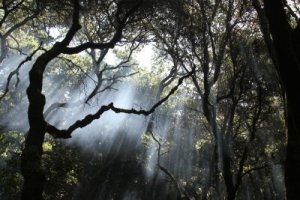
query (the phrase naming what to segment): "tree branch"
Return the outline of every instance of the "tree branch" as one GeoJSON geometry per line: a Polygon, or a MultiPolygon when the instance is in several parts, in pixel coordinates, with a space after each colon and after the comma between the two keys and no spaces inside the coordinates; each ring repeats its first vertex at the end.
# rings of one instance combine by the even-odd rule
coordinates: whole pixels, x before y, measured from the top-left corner
{"type": "Polygon", "coordinates": [[[128,19],[138,8],[142,3],[143,1],[141,0],[126,13],[122,20],[116,20],[119,22],[118,26],[114,35],[110,41],[106,43],[99,43],[87,42],[75,47],[67,47],[62,50],[62,53],[67,54],[74,54],[79,53],[87,49],[107,49],[114,48],[115,44],[120,41],[122,37],[123,31],[127,23],[126,23],[128,19]]]}
{"type": "Polygon", "coordinates": [[[174,94],[182,83],[184,79],[186,79],[191,76],[194,72],[195,71],[191,71],[190,73],[184,76],[179,79],[177,85],[171,89],[169,93],[163,98],[155,104],[148,110],[137,110],[133,108],[132,109],[128,109],[120,108],[116,107],[111,103],[107,105],[103,105],[96,113],[88,115],[84,118],[82,120],[78,120],[67,129],[65,130],[60,130],[47,123],[46,130],[49,134],[56,138],[70,138],[73,131],[74,131],[79,128],[82,128],[88,125],[95,120],[100,118],[103,113],[110,110],[114,111],[116,113],[123,113],[141,115],[147,116],[152,113],[161,105],[168,100],[170,96],[174,94]]]}
{"type": "Polygon", "coordinates": [[[15,87],[17,87],[19,83],[20,79],[19,78],[19,71],[22,66],[27,62],[32,60],[32,58],[41,48],[42,43],[41,45],[40,43],[40,46],[35,50],[21,62],[15,70],[11,72],[10,73],[8,76],[6,85],[4,93],[0,96],[0,101],[4,98],[9,91],[9,87],[11,80],[15,74],[17,77],[17,83],[16,81],[15,87]]]}

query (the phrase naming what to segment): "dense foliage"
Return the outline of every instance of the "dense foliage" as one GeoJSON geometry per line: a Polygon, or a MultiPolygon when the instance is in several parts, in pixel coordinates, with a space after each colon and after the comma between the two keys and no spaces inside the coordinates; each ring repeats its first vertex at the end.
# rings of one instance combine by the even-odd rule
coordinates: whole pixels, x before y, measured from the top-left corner
{"type": "Polygon", "coordinates": [[[298,2],[278,0],[273,5],[267,0],[238,1],[184,0],[64,0],[57,1],[4,0],[0,4],[0,78],[0,199],[106,199],[171,199],[297,199],[297,190],[300,186],[297,167],[300,163],[297,155],[300,139],[297,98],[292,93],[298,91],[298,42],[297,38],[299,9],[298,2]],[[296,43],[292,47],[279,43],[288,36],[287,43],[296,43]],[[282,27],[275,27],[273,19],[282,21],[282,27]],[[151,62],[146,62],[151,55],[151,62]]]}

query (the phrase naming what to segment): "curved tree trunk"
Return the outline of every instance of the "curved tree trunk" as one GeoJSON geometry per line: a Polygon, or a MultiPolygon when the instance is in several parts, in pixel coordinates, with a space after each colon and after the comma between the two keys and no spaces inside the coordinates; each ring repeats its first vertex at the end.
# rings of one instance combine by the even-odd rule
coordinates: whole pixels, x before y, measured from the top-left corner
{"type": "MultiPolygon", "coordinates": [[[[74,54],[79,53],[89,48],[105,49],[114,47],[116,43],[120,41],[122,37],[122,32],[126,24],[128,19],[139,7],[143,1],[140,1],[125,13],[124,17],[120,20],[119,25],[112,39],[107,43],[85,43],[76,47],[71,48],[67,48],[76,33],[81,27],[79,20],[79,12],[80,6],[78,0],[73,0],[73,15],[72,24],[64,38],[61,42],[56,42],[51,49],[47,51],[38,57],[29,73],[29,86],[27,90],[27,94],[29,102],[28,114],[29,124],[29,130],[25,142],[25,147],[22,152],[21,169],[24,180],[22,195],[22,200],[42,200],[43,186],[44,186],[45,178],[42,167],[42,158],[44,137],[47,129],[47,132],[57,131],[59,130],[46,123],[43,112],[46,101],[45,97],[42,93],[43,81],[43,75],[48,63],[58,56],[61,53],[74,54]]],[[[171,95],[176,91],[178,87],[187,76],[180,78],[177,86],[169,94],[169,95],[153,106],[150,111],[140,111],[119,109],[110,104],[110,106],[102,106],[96,114],[86,116],[83,120],[75,122],[72,126],[69,127],[67,132],[64,129],[63,134],[68,133],[60,138],[69,138],[72,132],[79,127],[83,127],[90,123],[95,119],[98,119],[102,113],[110,109],[114,108],[116,112],[121,112],[142,114],[147,115],[151,113],[171,95]]]]}
{"type": "Polygon", "coordinates": [[[21,167],[22,174],[24,178],[24,183],[22,193],[22,199],[25,200],[25,199],[38,200],[43,199],[42,197],[43,187],[45,179],[41,164],[42,160],[42,155],[43,151],[42,146],[44,141],[44,137],[46,132],[46,123],[44,119],[43,113],[45,102],[45,97],[42,93],[43,75],[45,69],[48,63],[60,53],[58,45],[54,45],[54,47],[49,51],[40,56],[36,61],[31,70],[29,74],[29,78],[30,84],[27,90],[27,94],[29,102],[28,115],[29,124],[30,128],[27,134],[25,142],[25,147],[22,152],[21,167]]]}
{"type": "Polygon", "coordinates": [[[74,1],[74,8],[73,23],[66,36],[62,42],[55,43],[52,48],[38,57],[29,73],[29,85],[27,91],[27,95],[29,102],[28,113],[29,127],[30,127],[25,140],[25,147],[22,152],[21,165],[21,169],[24,180],[22,195],[22,200],[43,200],[42,196],[45,177],[42,167],[42,158],[44,137],[46,133],[46,122],[43,115],[43,112],[46,101],[45,97],[42,93],[43,81],[43,75],[48,63],[60,54],[68,45],[77,31],[81,28],[78,21],[79,17],[79,5],[77,1],[74,1]]]}

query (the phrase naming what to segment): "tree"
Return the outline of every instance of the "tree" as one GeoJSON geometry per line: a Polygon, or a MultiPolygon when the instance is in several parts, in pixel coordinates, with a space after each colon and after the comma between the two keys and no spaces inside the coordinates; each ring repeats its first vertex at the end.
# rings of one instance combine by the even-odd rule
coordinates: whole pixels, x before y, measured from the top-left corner
{"type": "Polygon", "coordinates": [[[8,45],[8,38],[11,37],[18,45],[18,40],[13,36],[13,32],[14,32],[19,29],[23,26],[27,24],[34,19],[40,14],[42,8],[40,6],[37,2],[33,1],[23,1],[25,0],[19,1],[10,1],[2,0],[0,8],[2,12],[1,15],[0,26],[1,30],[0,39],[1,50],[0,59],[0,64],[6,57],[8,52],[8,48],[13,48],[8,45]]]}
{"type": "Polygon", "coordinates": [[[128,25],[135,22],[135,13],[144,1],[139,1],[133,2],[124,6],[123,1],[115,4],[114,2],[108,2],[108,5],[115,7],[114,19],[109,19],[115,29],[111,39],[109,41],[101,43],[90,42],[88,41],[73,47],[68,47],[75,35],[81,27],[80,22],[80,12],[81,6],[79,2],[75,0],[72,3],[73,8],[72,23],[64,38],[61,42],[57,42],[47,51],[37,58],[29,73],[29,79],[30,83],[27,91],[27,95],[29,100],[28,117],[30,127],[25,142],[25,147],[22,154],[22,173],[24,177],[24,186],[22,196],[23,199],[42,199],[43,184],[45,179],[41,166],[42,146],[46,132],[57,138],[67,138],[71,137],[71,133],[78,128],[82,128],[89,124],[94,120],[100,118],[103,113],[109,110],[112,110],[116,112],[121,112],[148,115],[151,113],[173,93],[174,93],[183,80],[183,79],[191,75],[189,74],[179,79],[178,84],[168,95],[152,107],[149,111],[133,109],[129,110],[117,108],[112,104],[102,106],[95,114],[88,115],[83,119],[77,121],[65,130],[60,130],[45,121],[43,114],[44,106],[46,101],[45,97],[42,93],[43,79],[43,74],[49,62],[56,58],[60,54],[74,54],[79,53],[89,48],[103,50],[112,48],[121,40],[124,33],[123,32],[128,25]]]}
{"type": "MultiPolygon", "coordinates": [[[[273,49],[270,35],[265,32],[269,29],[261,25],[263,37],[260,32],[256,17],[250,7],[249,2],[193,0],[189,1],[111,0],[107,1],[58,0],[38,2],[38,6],[44,8],[35,19],[29,20],[31,26],[24,26],[12,35],[31,34],[35,44],[30,49],[31,53],[9,74],[1,97],[2,113],[14,105],[24,101],[17,91],[8,91],[15,75],[19,81],[19,71],[26,61],[34,58],[34,63],[30,68],[27,95],[29,103],[28,111],[29,127],[21,157],[22,173],[25,180],[21,198],[28,199],[59,198],[48,193],[58,189],[49,185],[61,174],[61,178],[57,178],[61,186],[59,190],[62,198],[72,198],[72,188],[79,187],[73,198],[83,198],[88,193],[88,198],[112,198],[121,199],[127,197],[149,199],[221,199],[247,199],[252,192],[254,198],[263,199],[281,198],[283,193],[277,186],[279,178],[275,176],[276,169],[282,166],[282,149],[284,142],[280,92],[272,68],[279,65],[274,54],[266,55],[267,50],[273,49]],[[78,128],[89,133],[88,125],[101,117],[107,111],[148,116],[143,122],[137,120],[133,127],[144,125],[143,129],[136,128],[135,132],[141,132],[142,136],[137,139],[143,146],[134,147],[135,143],[126,137],[131,131],[126,123],[117,131],[115,140],[109,148],[104,138],[98,138],[92,141],[92,148],[98,153],[90,154],[77,149],[70,150],[62,147],[62,153],[54,154],[61,149],[52,139],[48,140],[47,133],[51,138],[69,139],[78,128]],[[113,103],[100,104],[96,102],[110,90],[118,89],[119,80],[133,75],[142,76],[141,80],[136,81],[139,99],[143,99],[143,103],[150,105],[148,109],[128,109],[116,107],[113,103]],[[134,62],[131,55],[145,44],[155,48],[155,62],[151,69],[138,68],[141,74],[129,71],[130,65],[134,62]],[[75,122],[68,121],[67,117],[80,107],[95,106],[94,113],[83,111],[81,120],[75,115],[75,122]],[[105,58],[111,50],[118,51],[119,63],[112,65],[105,62],[105,58]],[[64,114],[58,120],[52,120],[57,111],[64,114]],[[50,167],[46,175],[43,166],[44,162],[50,167]],[[80,98],[70,98],[72,93],[79,94],[80,98]],[[144,170],[153,172],[149,177],[144,174],[144,170]],[[47,90],[52,87],[56,88],[52,94],[47,90]],[[80,156],[88,163],[77,161],[80,156]],[[92,187],[93,183],[99,183],[99,188],[92,187]],[[263,38],[267,41],[267,47],[262,44],[263,38]],[[56,169],[61,161],[63,169],[56,169]],[[151,70],[150,75],[144,75],[146,70],[151,70]],[[54,36],[53,32],[59,32],[59,37],[54,36]],[[275,61],[273,67],[270,57],[275,61]],[[65,179],[72,181],[64,184],[65,179]],[[80,180],[83,185],[76,185],[80,180]],[[52,75],[54,83],[50,81],[52,75]],[[129,169],[134,168],[136,172],[129,169]]],[[[260,21],[266,23],[261,7],[257,7],[260,21]]],[[[110,131],[105,126],[99,132],[110,131]]],[[[0,152],[8,152],[4,146],[0,152]]],[[[24,39],[19,40],[29,47],[24,39]]],[[[5,145],[9,149],[14,147],[5,145]]],[[[9,24],[14,22],[4,21],[9,24]]]]}
{"type": "MultiPolygon", "coordinates": [[[[252,33],[245,28],[239,28],[241,24],[251,24],[253,19],[249,18],[250,13],[244,9],[243,4],[235,4],[231,1],[226,4],[222,4],[219,2],[211,3],[204,1],[195,1],[188,3],[171,5],[172,12],[178,14],[163,24],[153,25],[154,32],[160,40],[157,46],[170,56],[174,64],[179,66],[184,70],[188,71],[189,68],[196,67],[196,73],[192,76],[194,85],[199,97],[202,107],[198,112],[204,115],[208,124],[209,132],[213,135],[215,140],[214,161],[210,170],[215,167],[214,176],[213,181],[216,188],[216,192],[218,196],[227,196],[228,199],[235,199],[243,177],[249,172],[245,168],[249,161],[247,161],[252,152],[249,152],[249,148],[255,141],[255,137],[258,127],[262,125],[262,114],[269,111],[267,100],[269,95],[275,95],[277,94],[267,94],[266,88],[270,89],[264,77],[265,73],[257,72],[258,64],[263,69],[265,64],[259,59],[264,53],[264,49],[254,49],[255,40],[242,38],[240,35],[252,33]],[[244,134],[247,131],[249,135],[242,145],[236,136],[244,134]],[[232,146],[240,144],[239,149],[235,150],[232,146]],[[252,56],[256,56],[259,61],[255,62],[252,56]],[[237,124],[247,124],[244,128],[237,124]],[[226,192],[223,191],[223,183],[226,188],[226,192]],[[176,28],[168,28],[172,26],[176,28]],[[237,10],[240,12],[233,12],[237,10]]],[[[266,164],[260,163],[259,166],[253,166],[253,169],[260,169],[265,168],[266,164]]],[[[203,193],[207,193],[207,188],[203,193]]]]}
{"type": "MultiPolygon", "coordinates": [[[[265,24],[261,15],[261,27],[267,44],[269,44],[269,51],[272,56],[273,54],[273,60],[277,70],[286,99],[286,104],[287,140],[287,144],[285,168],[285,175],[287,199],[297,199],[300,186],[299,180],[300,176],[299,168],[300,166],[300,161],[298,156],[300,152],[300,132],[299,121],[300,117],[299,112],[299,95],[297,95],[297,91],[299,91],[300,87],[299,79],[300,75],[299,66],[299,33],[300,27],[298,18],[295,13],[287,3],[286,1],[274,1],[265,0],[263,10],[268,21],[265,24]],[[289,11],[285,12],[285,7],[289,11]],[[269,39],[271,34],[272,40],[269,39]]],[[[259,16],[262,11],[258,1],[253,1],[259,16]]],[[[295,7],[298,7],[297,3],[293,0],[295,7]]]]}
{"type": "MultiPolygon", "coordinates": [[[[80,14],[79,13],[80,8],[79,1],[74,1],[73,4],[74,9],[73,11],[72,24],[65,37],[61,42],[57,42],[47,51],[37,58],[30,72],[29,78],[30,80],[30,84],[27,90],[27,93],[29,101],[28,115],[30,127],[26,138],[25,145],[22,155],[22,173],[24,177],[24,186],[22,195],[22,199],[42,199],[42,194],[45,177],[41,168],[42,145],[44,140],[45,133],[48,132],[62,138],[66,138],[70,137],[71,132],[77,128],[86,126],[94,118],[90,116],[76,123],[67,131],[58,132],[56,128],[46,123],[43,114],[44,105],[46,100],[42,92],[43,74],[48,63],[62,53],[71,54],[77,53],[89,48],[97,48],[101,49],[108,48],[113,48],[117,42],[121,40],[123,30],[128,22],[128,18],[135,12],[140,4],[139,2],[135,4],[130,8],[122,13],[122,8],[118,6],[116,14],[116,32],[110,41],[106,43],[95,43],[87,42],[76,47],[67,47],[77,32],[81,27],[79,23],[80,14]]],[[[102,107],[99,114],[95,114],[98,119],[103,112],[109,109],[109,107],[102,107]]]]}

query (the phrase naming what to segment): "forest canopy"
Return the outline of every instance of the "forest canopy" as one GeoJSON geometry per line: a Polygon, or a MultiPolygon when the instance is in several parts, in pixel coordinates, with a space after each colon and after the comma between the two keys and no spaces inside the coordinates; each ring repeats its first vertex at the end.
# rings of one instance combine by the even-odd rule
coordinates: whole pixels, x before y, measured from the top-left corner
{"type": "Polygon", "coordinates": [[[232,0],[59,0],[1,0],[0,6],[0,199],[46,200],[55,199],[117,199],[144,200],[186,199],[190,200],[247,199],[280,199],[297,200],[300,189],[300,98],[297,94],[300,90],[300,29],[299,24],[300,6],[297,0],[246,0],[242,1],[232,0]]]}

